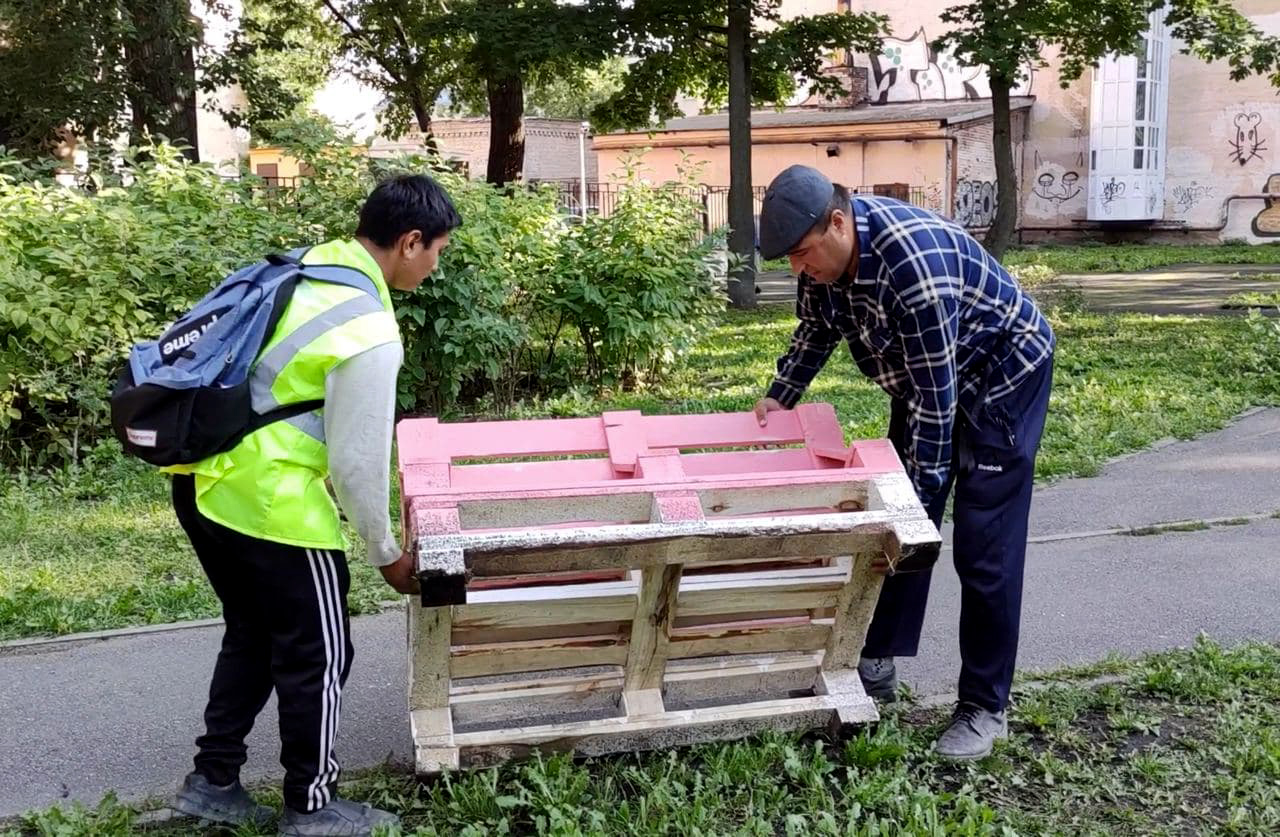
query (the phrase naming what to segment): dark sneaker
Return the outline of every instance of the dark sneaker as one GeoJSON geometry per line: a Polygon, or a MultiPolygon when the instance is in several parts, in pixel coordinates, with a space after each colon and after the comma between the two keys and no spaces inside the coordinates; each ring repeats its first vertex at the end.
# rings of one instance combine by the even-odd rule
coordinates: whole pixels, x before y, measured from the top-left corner
{"type": "Polygon", "coordinates": [[[193,772],[187,776],[173,804],[173,808],[180,813],[210,822],[236,826],[249,824],[261,827],[267,824],[274,816],[273,808],[255,802],[238,780],[229,785],[220,786],[210,783],[203,775],[193,772]]]}
{"type": "Polygon", "coordinates": [[[1006,712],[992,712],[971,703],[960,702],[955,708],[951,724],[938,740],[936,749],[940,756],[953,760],[976,760],[991,755],[995,740],[1007,738],[1007,721],[1006,712]]]}
{"type": "Polygon", "coordinates": [[[400,820],[396,815],[363,804],[341,799],[333,799],[325,807],[310,813],[299,813],[286,806],[280,825],[279,833],[291,837],[369,837],[378,826],[388,827],[399,826],[400,820]]]}
{"type": "Polygon", "coordinates": [[[858,672],[867,695],[877,701],[891,703],[897,700],[898,682],[894,657],[871,658],[861,657],[858,667],[858,672]]]}

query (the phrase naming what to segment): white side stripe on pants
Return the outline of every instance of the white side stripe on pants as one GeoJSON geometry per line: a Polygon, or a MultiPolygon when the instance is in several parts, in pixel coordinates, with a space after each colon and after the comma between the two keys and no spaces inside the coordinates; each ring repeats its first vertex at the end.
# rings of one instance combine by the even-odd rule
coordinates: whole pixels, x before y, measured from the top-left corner
{"type": "Polygon", "coordinates": [[[325,651],[326,666],[323,681],[319,749],[316,775],[308,791],[308,802],[312,811],[324,807],[330,799],[329,785],[337,778],[338,766],[333,751],[341,705],[341,673],[345,665],[346,645],[345,625],[341,617],[341,601],[332,551],[306,550],[315,587],[325,651]]]}

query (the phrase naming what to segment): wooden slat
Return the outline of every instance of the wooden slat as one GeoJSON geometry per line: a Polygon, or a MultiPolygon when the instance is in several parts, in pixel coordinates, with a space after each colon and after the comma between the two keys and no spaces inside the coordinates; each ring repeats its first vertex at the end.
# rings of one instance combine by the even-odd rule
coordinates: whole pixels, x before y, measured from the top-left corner
{"type": "Polygon", "coordinates": [[[826,648],[823,667],[828,670],[852,668],[857,666],[883,582],[883,576],[873,571],[874,552],[854,556],[848,583],[840,590],[831,635],[826,648]]]}
{"type": "MultiPolygon", "coordinates": [[[[661,689],[670,634],[676,613],[676,603],[681,580],[682,567],[678,563],[645,568],[641,571],[640,590],[630,635],[629,653],[624,674],[624,707],[629,715],[658,713],[662,711],[661,689]]],[[[686,491],[653,495],[652,519],[664,525],[696,524],[703,521],[702,507],[695,493],[686,491]]]]}
{"type": "MultiPolygon", "coordinates": [[[[468,530],[560,525],[576,522],[602,524],[649,522],[651,499],[648,491],[629,493],[582,492],[533,497],[482,499],[464,499],[457,503],[463,529],[468,530]]],[[[706,517],[737,517],[766,514],[817,513],[837,513],[863,510],[866,506],[869,480],[852,480],[841,482],[761,486],[705,487],[697,490],[706,517]]],[[[645,457],[653,462],[666,457],[645,457]]]]}
{"type": "Polygon", "coordinates": [[[681,582],[677,611],[680,617],[710,616],[720,614],[833,608],[849,574],[845,567],[750,573],[688,576],[681,582]]]}
{"type": "Polygon", "coordinates": [[[630,621],[635,615],[638,586],[630,580],[600,583],[530,587],[510,589],[468,591],[468,604],[454,608],[454,628],[524,628],[596,622],[630,621]]]}
{"type": "Polygon", "coordinates": [[[617,634],[488,644],[453,647],[448,670],[454,678],[473,677],[596,665],[619,665],[625,662],[627,651],[625,638],[617,634]]]}
{"type": "Polygon", "coordinates": [[[638,523],[649,521],[651,499],[647,493],[616,494],[593,494],[552,497],[466,501],[458,504],[464,530],[491,529],[538,525],[549,525],[578,521],[607,521],[611,523],[638,523]]]}
{"type": "Polygon", "coordinates": [[[737,517],[771,512],[779,514],[798,509],[823,509],[829,513],[849,512],[863,510],[866,506],[869,480],[852,480],[841,482],[748,487],[727,487],[709,486],[699,490],[706,517],[730,516],[737,517]]]}
{"type": "MultiPolygon", "coordinates": [[[[434,488],[411,498],[413,505],[455,505],[459,503],[480,501],[519,502],[542,498],[571,497],[581,498],[611,494],[649,493],[654,491],[691,490],[705,491],[709,488],[744,489],[776,487],[800,492],[814,485],[853,483],[867,484],[875,477],[885,472],[884,468],[853,468],[813,470],[805,469],[770,473],[686,475],[684,479],[673,481],[661,475],[653,479],[638,477],[622,480],[604,477],[578,485],[562,485],[557,479],[541,486],[513,487],[475,484],[463,487],[454,484],[444,488],[434,488]]],[[[609,470],[606,459],[526,464],[569,467],[575,462],[597,463],[593,466],[600,475],[609,470]]],[[[470,466],[452,466],[452,470],[464,470],[470,466]]],[[[489,466],[473,466],[480,469],[489,466]]]]}
{"type": "Polygon", "coordinates": [[[401,461],[406,463],[430,459],[447,461],[451,458],[478,458],[526,456],[572,455],[605,451],[604,425],[599,418],[583,418],[533,421],[501,421],[441,423],[434,419],[405,419],[398,424],[398,448],[401,461]],[[531,426],[537,424],[537,433],[530,432],[531,426]]]}
{"type": "Polygon", "coordinates": [[[667,563],[690,563],[723,562],[783,555],[834,556],[858,552],[883,550],[897,518],[885,511],[791,517],[711,520],[704,523],[632,525],[442,536],[440,546],[457,546],[465,550],[469,569],[478,577],[528,572],[586,571],[619,567],[641,568],[667,563]]]}
{"type": "Polygon", "coordinates": [[[427,608],[411,605],[407,608],[410,655],[409,680],[409,704],[412,709],[427,709],[448,706],[451,617],[449,607],[427,608]]]}
{"type": "Polygon", "coordinates": [[[670,659],[739,654],[792,651],[807,651],[825,647],[831,632],[831,620],[813,620],[806,623],[773,627],[761,625],[760,622],[733,623],[723,626],[702,626],[676,629],[673,633],[668,653],[670,659]]]}
{"type": "Polygon", "coordinates": [[[696,415],[645,416],[644,429],[651,446],[687,449],[773,444],[785,444],[803,441],[804,437],[797,415],[792,411],[773,413],[766,428],[760,427],[753,412],[723,413],[710,416],[696,415]]]}
{"type": "MultiPolygon", "coordinates": [[[[815,696],[806,698],[765,701],[709,708],[669,711],[653,716],[605,718],[578,723],[556,724],[468,733],[456,736],[461,752],[462,765],[469,767],[488,766],[538,750],[546,752],[572,752],[584,756],[685,745],[695,742],[740,738],[763,729],[788,730],[811,729],[829,724],[842,704],[839,697],[815,696]]],[[[875,708],[870,706],[862,719],[869,721],[876,719],[875,708]]]]}

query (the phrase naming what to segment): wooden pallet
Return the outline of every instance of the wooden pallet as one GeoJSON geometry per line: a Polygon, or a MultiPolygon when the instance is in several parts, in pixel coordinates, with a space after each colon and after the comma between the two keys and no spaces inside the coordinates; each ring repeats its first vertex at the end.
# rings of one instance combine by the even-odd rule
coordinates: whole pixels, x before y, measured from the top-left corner
{"type": "Polygon", "coordinates": [[[409,608],[409,700],[418,772],[494,764],[537,749],[596,754],[740,737],[760,729],[804,729],[876,719],[855,670],[880,585],[877,562],[901,569],[933,562],[939,540],[890,446],[880,439],[846,446],[831,406],[813,403],[774,417],[761,429],[751,414],[646,417],[636,413],[606,413],[602,418],[442,425],[431,419],[401,422],[399,444],[406,538],[415,545],[427,587],[457,583],[456,604],[409,608]]]}

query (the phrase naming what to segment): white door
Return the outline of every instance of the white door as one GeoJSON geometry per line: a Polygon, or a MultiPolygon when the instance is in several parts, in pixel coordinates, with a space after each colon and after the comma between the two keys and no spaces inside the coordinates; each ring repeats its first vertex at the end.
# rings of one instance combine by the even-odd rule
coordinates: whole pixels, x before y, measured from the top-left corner
{"type": "Polygon", "coordinates": [[[1163,21],[1164,11],[1158,11],[1151,14],[1149,30],[1137,55],[1105,57],[1095,68],[1091,88],[1090,127],[1090,162],[1088,219],[1100,221],[1160,220],[1163,216],[1165,156],[1168,93],[1167,86],[1170,38],[1163,21]]]}

